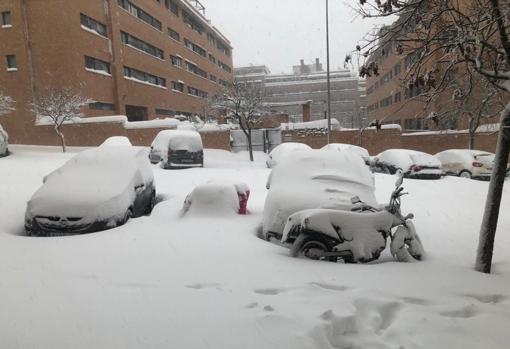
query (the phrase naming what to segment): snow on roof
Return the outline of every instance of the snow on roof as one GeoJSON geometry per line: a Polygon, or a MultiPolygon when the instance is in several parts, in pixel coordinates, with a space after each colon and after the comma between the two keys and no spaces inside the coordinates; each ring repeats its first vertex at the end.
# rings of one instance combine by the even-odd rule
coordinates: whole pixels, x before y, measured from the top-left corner
{"type": "Polygon", "coordinates": [[[201,137],[199,133],[195,131],[187,130],[163,130],[158,133],[151,146],[153,149],[160,150],[167,150],[169,147],[174,150],[185,150],[193,152],[203,150],[203,145],[201,137]]]}
{"type": "Polygon", "coordinates": [[[136,129],[159,128],[176,128],[180,124],[179,120],[172,118],[166,118],[164,119],[156,119],[145,121],[127,122],[124,124],[124,128],[129,129],[136,129]]]}

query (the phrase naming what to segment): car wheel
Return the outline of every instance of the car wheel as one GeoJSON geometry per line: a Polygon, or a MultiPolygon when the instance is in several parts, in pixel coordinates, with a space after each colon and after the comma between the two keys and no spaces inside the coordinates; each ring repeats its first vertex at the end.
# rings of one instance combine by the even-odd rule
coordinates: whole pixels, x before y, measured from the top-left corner
{"type": "Polygon", "coordinates": [[[459,177],[471,179],[472,177],[472,176],[471,172],[467,170],[464,170],[460,172],[459,177]]]}
{"type": "Polygon", "coordinates": [[[290,255],[293,257],[304,257],[315,260],[323,260],[336,262],[338,257],[324,257],[320,256],[321,253],[328,252],[332,252],[332,246],[324,239],[317,235],[300,234],[293,244],[290,251],[290,255]]]}
{"type": "Polygon", "coordinates": [[[149,203],[147,207],[146,206],[145,214],[147,214],[147,215],[151,213],[156,204],[156,193],[154,189],[151,194],[150,202],[149,203]]]}
{"type": "Polygon", "coordinates": [[[133,209],[130,207],[126,212],[124,217],[121,223],[121,225],[126,223],[126,222],[133,217],[133,209]]]}

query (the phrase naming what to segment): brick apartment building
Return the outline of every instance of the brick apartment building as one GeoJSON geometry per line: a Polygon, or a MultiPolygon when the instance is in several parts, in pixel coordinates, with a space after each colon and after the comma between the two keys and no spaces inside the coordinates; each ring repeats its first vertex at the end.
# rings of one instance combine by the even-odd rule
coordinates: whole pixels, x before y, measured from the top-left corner
{"type": "MultiPolygon", "coordinates": [[[[415,61],[417,52],[408,52],[398,53],[396,41],[380,43],[367,60],[377,62],[379,74],[368,77],[366,83],[367,114],[369,122],[378,121],[382,124],[399,124],[403,129],[412,131],[446,129],[466,129],[470,126],[466,115],[457,115],[453,112],[446,117],[440,118],[439,122],[431,120],[430,115],[443,115],[449,110],[454,110],[452,96],[454,89],[450,87],[440,93],[429,103],[425,103],[425,99],[420,95],[424,92],[423,87],[413,85],[406,77],[406,73],[410,70],[412,65],[415,61]]],[[[482,84],[476,83],[472,94],[474,98],[470,99],[470,103],[480,104],[486,94],[482,84]]],[[[453,69],[447,78],[453,81],[461,76],[461,71],[453,69]]],[[[491,118],[481,118],[481,124],[498,123],[498,116],[491,118]]],[[[439,53],[436,58],[427,61],[427,66],[431,66],[440,60],[439,53]]],[[[495,111],[503,108],[494,105],[495,111]]]]}
{"type": "Polygon", "coordinates": [[[0,0],[0,90],[16,99],[16,111],[0,120],[11,134],[34,126],[35,117],[27,108],[35,95],[49,86],[68,86],[81,90],[84,95],[95,101],[84,110],[85,116],[127,115],[129,121],[138,121],[183,114],[199,114],[203,112],[207,96],[218,92],[233,82],[232,57],[232,48],[229,41],[205,16],[205,8],[196,0],[0,0]]]}

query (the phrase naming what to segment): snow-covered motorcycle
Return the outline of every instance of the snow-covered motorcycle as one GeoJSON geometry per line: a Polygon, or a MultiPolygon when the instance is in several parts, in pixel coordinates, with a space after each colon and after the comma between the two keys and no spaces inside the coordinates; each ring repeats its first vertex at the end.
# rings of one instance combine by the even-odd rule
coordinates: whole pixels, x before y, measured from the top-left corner
{"type": "Polygon", "coordinates": [[[352,198],[353,211],[346,211],[327,209],[311,209],[300,211],[290,216],[284,230],[282,242],[287,245],[291,244],[291,257],[304,256],[311,259],[335,261],[342,259],[347,263],[366,263],[378,259],[385,248],[389,236],[391,240],[390,247],[391,253],[398,261],[405,262],[420,260],[424,257],[424,249],[412,221],[414,214],[403,216],[401,212],[401,198],[404,194],[402,184],[404,179],[400,173],[395,189],[391,195],[390,203],[382,209],[365,204],[357,197],[352,198]]]}

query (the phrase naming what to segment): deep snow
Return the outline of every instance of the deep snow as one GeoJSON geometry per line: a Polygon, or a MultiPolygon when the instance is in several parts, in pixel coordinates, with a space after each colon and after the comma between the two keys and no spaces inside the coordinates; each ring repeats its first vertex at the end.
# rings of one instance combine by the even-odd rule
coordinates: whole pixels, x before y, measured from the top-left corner
{"type": "MultiPolygon", "coordinates": [[[[151,216],[131,220],[127,225],[101,233],[70,237],[34,238],[21,235],[26,202],[40,185],[43,177],[68,160],[74,154],[59,154],[57,148],[12,146],[12,155],[0,160],[0,346],[7,348],[289,348],[463,348],[508,348],[510,316],[510,187],[506,184],[496,244],[493,276],[472,271],[478,235],[488,183],[450,177],[437,181],[404,180],[404,185],[411,195],[403,197],[402,211],[415,213],[415,223],[428,254],[426,262],[397,264],[387,252],[378,263],[366,265],[347,265],[290,258],[286,249],[257,238],[266,191],[265,185],[269,170],[265,168],[263,154],[258,153],[254,165],[246,161],[248,155],[205,150],[205,169],[167,171],[153,167],[160,201],[151,216]],[[178,215],[185,197],[194,186],[215,179],[245,181],[251,189],[248,216],[182,219],[178,215]]],[[[376,194],[379,202],[386,202],[393,188],[395,177],[377,174],[376,194]]]]}

